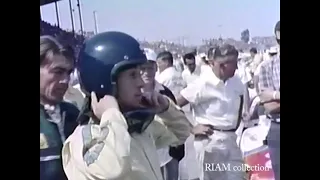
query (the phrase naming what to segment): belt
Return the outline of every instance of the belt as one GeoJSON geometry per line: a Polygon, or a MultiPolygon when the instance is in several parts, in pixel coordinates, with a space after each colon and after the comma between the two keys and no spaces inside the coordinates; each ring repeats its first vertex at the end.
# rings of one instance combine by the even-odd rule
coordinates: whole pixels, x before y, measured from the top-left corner
{"type": "Polygon", "coordinates": [[[213,130],[223,132],[235,132],[237,129],[236,128],[232,129],[226,130],[215,128],[213,128],[213,130]]]}
{"type": "MultiPolygon", "coordinates": [[[[211,128],[216,131],[223,132],[235,132],[238,128],[241,122],[242,116],[243,105],[244,99],[243,95],[240,95],[240,102],[238,116],[237,121],[236,128],[231,129],[227,130],[220,129],[213,126],[211,128]]],[[[204,135],[204,136],[202,135],[198,136],[200,135],[195,135],[195,138],[198,138],[196,139],[201,138],[199,139],[203,138],[205,138],[208,136],[204,135]]]]}
{"type": "MultiPolygon", "coordinates": [[[[238,129],[233,128],[235,129],[232,129],[226,130],[220,129],[214,127],[212,128],[214,131],[225,132],[234,132],[238,129]]],[[[196,134],[195,136],[195,140],[201,140],[206,139],[209,137],[206,135],[200,134],[196,134]]]]}

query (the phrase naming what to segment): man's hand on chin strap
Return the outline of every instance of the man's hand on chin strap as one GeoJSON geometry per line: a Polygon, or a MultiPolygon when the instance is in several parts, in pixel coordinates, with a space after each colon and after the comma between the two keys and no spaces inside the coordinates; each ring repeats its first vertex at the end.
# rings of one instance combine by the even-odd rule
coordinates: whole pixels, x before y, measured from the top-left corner
{"type": "Polygon", "coordinates": [[[155,110],[157,114],[158,113],[161,113],[165,111],[169,108],[169,102],[168,98],[167,98],[163,95],[158,92],[154,91],[152,92],[147,92],[143,93],[142,104],[143,106],[151,108],[155,110]]]}

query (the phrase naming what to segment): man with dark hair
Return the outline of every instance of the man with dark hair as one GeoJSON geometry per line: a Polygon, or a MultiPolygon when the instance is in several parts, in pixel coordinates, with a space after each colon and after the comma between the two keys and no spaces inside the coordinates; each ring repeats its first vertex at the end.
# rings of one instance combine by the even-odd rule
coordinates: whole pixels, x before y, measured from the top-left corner
{"type": "Polygon", "coordinates": [[[181,73],[178,72],[173,65],[173,56],[169,51],[165,51],[163,52],[162,52],[157,55],[157,59],[158,71],[156,75],[156,79],[159,83],[164,85],[170,89],[176,97],[185,86],[185,84],[181,76],[181,73]]]}
{"type": "Polygon", "coordinates": [[[199,66],[197,67],[195,58],[194,54],[190,53],[183,55],[183,60],[184,64],[187,68],[182,73],[182,77],[186,84],[190,84],[191,83],[198,78],[199,78],[201,71],[199,70],[201,70],[199,66]]]}
{"type": "Polygon", "coordinates": [[[160,73],[164,71],[166,69],[170,67],[173,67],[173,56],[171,52],[167,51],[162,51],[164,52],[160,52],[157,56],[157,63],[159,70],[160,73]]]}
{"type": "MultiPolygon", "coordinates": [[[[267,143],[269,148],[271,161],[272,161],[272,166],[275,176],[275,180],[280,180],[280,54],[280,50],[277,56],[272,58],[271,60],[264,63],[261,66],[259,74],[259,84],[260,98],[263,105],[265,109],[265,113],[267,117],[271,122],[271,125],[267,137],[267,143]]],[[[279,20],[275,27],[275,33],[276,39],[280,47],[280,22],[279,20]]]]}
{"type": "Polygon", "coordinates": [[[242,118],[242,107],[247,106],[243,99],[245,87],[239,78],[234,76],[237,66],[238,52],[233,45],[226,44],[221,47],[217,47],[213,49],[207,54],[212,71],[208,72],[198,80],[181,91],[181,95],[177,99],[178,105],[183,106],[190,103],[194,106],[194,116],[196,123],[192,131],[195,136],[195,145],[200,171],[200,180],[245,180],[245,171],[233,171],[234,167],[242,166],[244,162],[241,151],[236,142],[237,138],[236,131],[242,118]],[[224,170],[217,167],[225,164],[231,168],[224,170]]]}
{"type": "Polygon", "coordinates": [[[257,49],[253,47],[253,49],[252,47],[249,51],[251,55],[252,58],[254,58],[254,56],[258,53],[257,49]]]}
{"type": "Polygon", "coordinates": [[[70,78],[70,75],[74,67],[74,56],[73,51],[71,48],[64,46],[54,38],[50,36],[40,36],[40,180],[68,180],[64,172],[61,161],[61,152],[63,144],[70,134],[72,134],[77,125],[76,119],[79,113],[77,107],[62,100],[67,89],[70,78]]]}

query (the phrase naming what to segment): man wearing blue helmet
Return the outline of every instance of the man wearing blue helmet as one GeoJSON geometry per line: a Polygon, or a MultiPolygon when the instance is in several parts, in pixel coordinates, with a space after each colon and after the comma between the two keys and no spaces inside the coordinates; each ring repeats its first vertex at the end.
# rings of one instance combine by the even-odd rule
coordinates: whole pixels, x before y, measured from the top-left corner
{"type": "Polygon", "coordinates": [[[176,146],[184,143],[190,133],[190,125],[186,117],[174,103],[168,98],[156,92],[141,92],[144,85],[140,72],[140,65],[146,63],[147,59],[136,40],[129,35],[119,32],[106,32],[95,35],[85,42],[80,52],[79,59],[77,66],[81,88],[86,95],[85,102],[78,119],[80,124],[71,136],[67,139],[62,152],[64,170],[69,180],[107,180],[111,179],[124,180],[162,180],[159,162],[156,150],[170,145],[176,146]]]}

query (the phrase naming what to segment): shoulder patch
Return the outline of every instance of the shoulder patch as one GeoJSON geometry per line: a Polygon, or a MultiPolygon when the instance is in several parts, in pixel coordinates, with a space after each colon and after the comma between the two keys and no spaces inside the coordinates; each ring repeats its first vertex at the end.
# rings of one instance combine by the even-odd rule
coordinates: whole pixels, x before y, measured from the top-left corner
{"type": "Polygon", "coordinates": [[[47,149],[49,147],[47,139],[43,133],[40,133],[40,149],[47,149]]]}
{"type": "Polygon", "coordinates": [[[93,163],[99,158],[100,154],[103,149],[105,145],[105,144],[103,141],[106,137],[107,136],[109,131],[108,128],[105,128],[100,131],[101,132],[92,132],[95,128],[93,124],[87,124],[82,130],[82,135],[84,147],[84,153],[83,151],[84,156],[84,160],[88,166],[93,163]],[[95,134],[98,133],[99,135],[99,140],[98,138],[93,136],[93,133],[95,134]]]}

